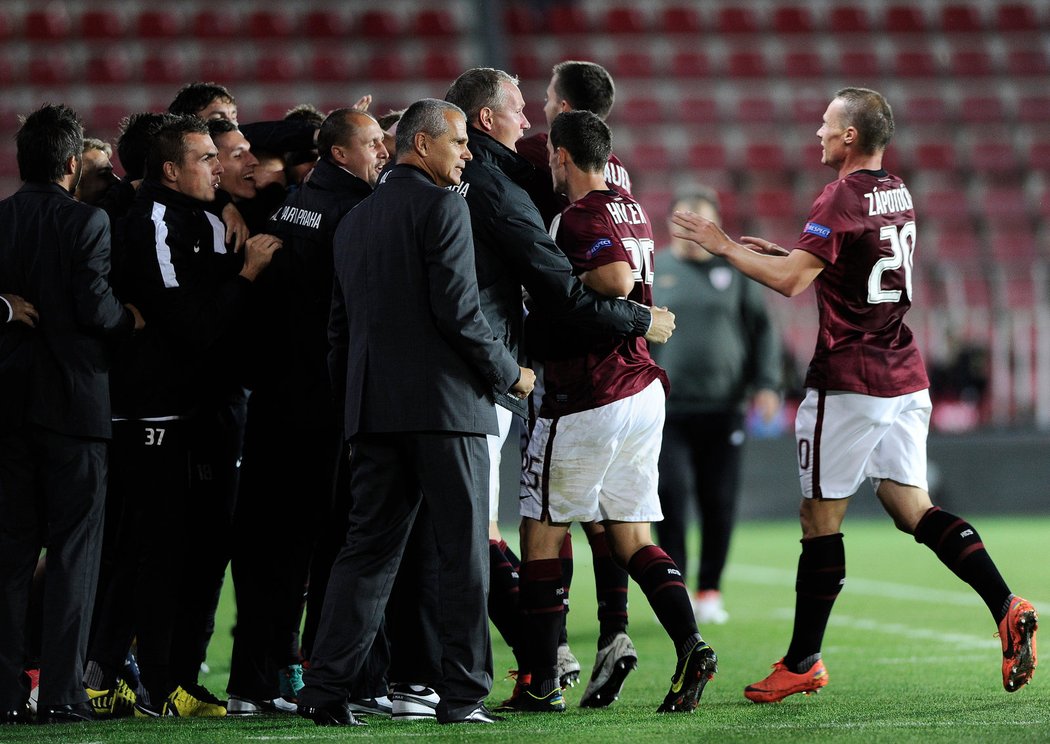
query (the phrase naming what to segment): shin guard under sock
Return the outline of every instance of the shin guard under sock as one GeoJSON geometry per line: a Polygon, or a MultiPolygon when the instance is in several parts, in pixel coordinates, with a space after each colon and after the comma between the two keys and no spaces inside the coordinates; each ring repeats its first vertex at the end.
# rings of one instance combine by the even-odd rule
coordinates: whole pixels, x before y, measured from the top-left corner
{"type": "Polygon", "coordinates": [[[488,601],[488,609],[490,618],[504,640],[514,653],[520,670],[524,660],[523,633],[524,620],[519,603],[519,574],[500,546],[506,543],[490,540],[489,546],[490,568],[490,589],[488,601]]]}
{"type": "Polygon", "coordinates": [[[528,560],[521,566],[519,599],[525,619],[524,625],[527,660],[527,666],[532,676],[533,685],[542,686],[552,679],[557,680],[557,658],[558,636],[563,625],[564,607],[563,597],[564,589],[559,559],[528,560]]]}
{"type": "Polygon", "coordinates": [[[914,531],[914,539],[930,548],[951,571],[975,590],[986,604],[997,623],[1005,616],[1007,601],[1010,595],[1010,591],[984,546],[979,534],[967,521],[933,506],[921,518],[914,531]]]}
{"type": "Polygon", "coordinates": [[[799,664],[815,655],[819,655],[826,626],[834,604],[845,580],[845,553],[842,533],[801,540],[802,550],[798,563],[796,583],[796,602],[792,640],[783,663],[792,671],[800,674],[799,664]]]}
{"type": "Polygon", "coordinates": [[[658,619],[678,649],[688,644],[694,635],[699,636],[693,613],[691,601],[680,570],[664,550],[653,544],[637,550],[628,563],[628,573],[641,587],[658,619]]]}
{"type": "Polygon", "coordinates": [[[602,533],[587,535],[592,552],[599,627],[598,649],[608,645],[617,634],[626,631],[628,624],[628,572],[616,562],[611,552],[606,535],[602,533]]]}

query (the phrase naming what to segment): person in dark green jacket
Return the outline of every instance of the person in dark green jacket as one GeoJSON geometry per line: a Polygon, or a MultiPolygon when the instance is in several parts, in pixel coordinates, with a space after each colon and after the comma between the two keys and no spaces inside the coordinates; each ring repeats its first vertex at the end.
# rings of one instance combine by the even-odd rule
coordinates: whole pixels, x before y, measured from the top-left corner
{"type": "MultiPolygon", "coordinates": [[[[734,524],[746,414],[750,405],[766,421],[772,420],[780,411],[781,345],[765,307],[762,287],[734,270],[725,260],[715,257],[689,241],[672,239],[670,250],[658,253],[654,292],[655,304],[674,307],[681,329],[674,344],[651,346],[652,355],[667,372],[671,382],[661,455],[659,492],[665,520],[656,525],[660,544],[682,570],[687,572],[686,537],[689,499],[695,499],[701,523],[701,555],[694,610],[698,622],[721,624],[729,620],[719,589],[734,524]]],[[[719,200],[716,191],[702,186],[677,198],[672,210],[688,209],[720,222],[719,200]]]]}

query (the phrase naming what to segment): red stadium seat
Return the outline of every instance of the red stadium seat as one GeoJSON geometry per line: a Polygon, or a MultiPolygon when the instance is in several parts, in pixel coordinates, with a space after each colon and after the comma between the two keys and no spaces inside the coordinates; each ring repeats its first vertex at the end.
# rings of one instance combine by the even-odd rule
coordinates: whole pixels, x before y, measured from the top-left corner
{"type": "Polygon", "coordinates": [[[391,11],[376,9],[370,9],[361,14],[357,26],[357,33],[367,38],[391,39],[400,35],[402,30],[401,23],[396,15],[391,11]]]}
{"type": "Polygon", "coordinates": [[[975,4],[968,3],[966,4],[954,4],[944,6],[941,10],[940,26],[942,31],[954,33],[978,33],[984,29],[984,23],[981,14],[981,9],[975,4]]]}
{"type": "Polygon", "coordinates": [[[783,71],[786,76],[792,78],[819,78],[827,74],[828,70],[819,51],[815,49],[811,50],[800,50],[788,52],[784,58],[784,66],[783,71]]]}
{"type": "Polygon", "coordinates": [[[882,74],[882,66],[877,52],[871,49],[847,47],[842,50],[840,57],[840,69],[842,74],[852,79],[860,81],[871,81],[877,79],[882,74]]]}
{"type": "Polygon", "coordinates": [[[690,169],[698,171],[716,171],[721,172],[726,170],[728,165],[728,158],[724,145],[720,142],[700,142],[690,146],[687,156],[687,164],[690,169]]]}
{"type": "Polygon", "coordinates": [[[615,79],[626,78],[653,78],[656,73],[656,66],[650,54],[642,48],[634,50],[621,52],[617,54],[613,63],[610,68],[615,79]]]}
{"type": "Polygon", "coordinates": [[[613,115],[617,121],[633,126],[642,126],[658,124],[664,122],[663,106],[659,98],[648,96],[639,96],[628,99],[614,108],[613,115]]]}
{"type": "Polygon", "coordinates": [[[1027,147],[1025,157],[1025,162],[1030,169],[1043,172],[1045,174],[1050,174],[1050,139],[1043,139],[1030,142],[1027,147]]]}
{"type": "MultiPolygon", "coordinates": [[[[757,217],[764,219],[772,218],[777,219],[797,219],[798,215],[793,194],[790,189],[765,189],[754,192],[752,196],[752,213],[757,217]]],[[[764,168],[769,169],[768,163],[764,168]]]]}
{"type": "Polygon", "coordinates": [[[986,77],[996,73],[994,61],[986,50],[973,48],[967,49],[957,49],[949,58],[949,71],[951,75],[960,78],[986,77]]]}
{"type": "Polygon", "coordinates": [[[884,29],[891,34],[914,33],[923,33],[927,31],[926,19],[921,8],[916,5],[897,5],[886,8],[884,19],[884,29]]]}
{"type": "Polygon", "coordinates": [[[27,62],[28,80],[32,86],[65,86],[70,80],[70,65],[66,56],[53,49],[46,54],[33,57],[27,62]]]}
{"type": "Polygon", "coordinates": [[[354,78],[354,64],[348,55],[337,52],[322,51],[314,54],[309,63],[310,77],[312,81],[329,83],[346,82],[354,78]]]}
{"type": "Polygon", "coordinates": [[[1038,256],[1038,238],[1032,231],[1024,227],[1019,227],[1012,230],[997,230],[991,236],[991,254],[997,263],[1004,262],[1024,265],[1029,269],[1038,256]]]}
{"type": "Polygon", "coordinates": [[[240,32],[241,26],[237,17],[227,10],[201,10],[195,14],[191,22],[191,32],[193,36],[199,39],[209,40],[232,39],[240,32]]]}
{"type": "Polygon", "coordinates": [[[741,5],[721,7],[717,14],[716,28],[719,33],[732,34],[756,34],[762,29],[758,18],[752,8],[741,5]]]}
{"type": "MultiPolygon", "coordinates": [[[[746,146],[744,156],[744,165],[751,174],[781,174],[788,177],[797,164],[792,160],[791,151],[778,142],[752,142],[746,146]]],[[[779,216],[790,216],[794,214],[794,209],[788,214],[779,216]]]]}
{"type": "Polygon", "coordinates": [[[941,141],[930,141],[918,143],[913,149],[912,156],[914,167],[919,171],[954,171],[961,166],[954,145],[948,140],[941,141]]]}
{"type": "Polygon", "coordinates": [[[169,50],[147,55],[142,64],[142,81],[148,84],[167,85],[182,84],[186,82],[185,63],[181,56],[173,50],[169,50]]]}
{"type": "Polygon", "coordinates": [[[282,83],[288,83],[298,79],[301,66],[298,58],[285,50],[266,54],[255,60],[251,66],[254,78],[258,82],[267,84],[282,83]]]}
{"type": "Polygon", "coordinates": [[[872,31],[872,24],[867,9],[862,5],[849,6],[834,4],[830,11],[829,18],[829,29],[833,34],[850,33],[867,34],[872,31]]]}
{"type": "Polygon", "coordinates": [[[996,6],[995,19],[995,26],[1001,32],[1033,32],[1039,30],[1039,20],[1036,14],[1034,3],[1028,2],[1027,3],[1005,4],[996,6]]]}
{"type": "Polygon", "coordinates": [[[1050,120],[1050,96],[1042,95],[1032,96],[1021,97],[1018,102],[1018,120],[1026,124],[1044,124],[1050,120]]]}
{"type": "Polygon", "coordinates": [[[609,8],[605,15],[604,24],[605,31],[610,34],[640,34],[647,32],[648,24],[645,14],[636,7],[624,6],[609,8]]]}
{"type": "Polygon", "coordinates": [[[791,104],[791,112],[793,120],[798,124],[811,126],[813,133],[820,127],[824,114],[830,101],[826,98],[809,95],[801,95],[792,97],[791,104]]]}
{"type": "Polygon", "coordinates": [[[672,160],[670,153],[664,144],[655,139],[637,144],[632,150],[630,156],[630,162],[635,173],[664,173],[670,169],[672,160]]]}
{"type": "Polygon", "coordinates": [[[814,31],[814,23],[810,7],[798,5],[796,6],[779,6],[774,9],[772,19],[772,29],[777,34],[789,34],[810,33],[814,31]]]}
{"type": "Polygon", "coordinates": [[[557,35],[564,35],[585,34],[591,31],[589,20],[584,10],[574,4],[555,4],[549,11],[548,23],[550,32],[557,35]]]}
{"type": "Polygon", "coordinates": [[[466,68],[456,50],[444,47],[427,49],[420,62],[420,73],[423,78],[428,80],[439,81],[445,85],[450,85],[466,68]]]}
{"type": "Polygon", "coordinates": [[[969,164],[973,170],[981,174],[1002,177],[1020,176],[1022,172],[1013,145],[1004,141],[977,141],[972,144],[969,156],[969,164]]]}
{"type": "Polygon", "coordinates": [[[670,34],[698,34],[702,32],[704,27],[700,14],[696,8],[689,6],[671,6],[663,9],[661,13],[661,21],[660,25],[662,32],[670,34]]]}
{"type": "Polygon", "coordinates": [[[961,189],[943,188],[945,189],[931,189],[913,192],[917,213],[924,219],[928,218],[945,222],[953,222],[957,224],[966,219],[968,201],[966,192],[961,189]]]}
{"type": "Polygon", "coordinates": [[[248,24],[248,32],[251,37],[262,40],[281,39],[291,36],[296,32],[296,19],[289,15],[280,11],[262,10],[255,10],[250,13],[247,20],[248,24]]]}
{"type": "MultiPolygon", "coordinates": [[[[3,54],[0,58],[0,85],[9,85],[15,80],[15,71],[16,67],[12,60],[3,54]]],[[[4,109],[0,109],[1,114],[4,109]]],[[[2,126],[0,126],[0,131],[2,131],[2,126]]]]}
{"type": "Polygon", "coordinates": [[[408,77],[408,66],[402,55],[397,50],[387,49],[371,56],[362,70],[362,76],[368,80],[400,82],[408,77]]]}
{"type": "Polygon", "coordinates": [[[952,116],[946,100],[938,96],[915,96],[905,99],[901,108],[895,108],[895,113],[910,124],[950,124],[952,116]]]}
{"type": "Polygon", "coordinates": [[[779,121],[780,115],[775,100],[767,95],[745,95],[737,99],[735,110],[735,118],[738,123],[753,125],[758,124],[774,124],[779,121]]]}
{"type": "Polygon", "coordinates": [[[671,56],[670,69],[671,75],[675,78],[699,78],[708,77],[712,71],[707,54],[702,51],[677,51],[671,56]]]}
{"type": "Polygon", "coordinates": [[[0,11],[0,40],[6,40],[12,36],[14,31],[14,25],[8,15],[2,11],[0,11]]]}
{"type": "Polygon", "coordinates": [[[80,37],[87,40],[110,40],[117,39],[123,36],[125,28],[124,20],[118,12],[100,9],[86,10],[80,17],[80,37]]]}
{"type": "Polygon", "coordinates": [[[930,78],[937,77],[939,73],[938,65],[933,52],[925,49],[911,49],[897,52],[894,56],[894,72],[898,77],[909,78],[930,78]]]}
{"type": "Polygon", "coordinates": [[[727,62],[727,73],[734,78],[762,78],[769,76],[769,69],[765,58],[761,51],[756,50],[738,51],[730,52],[727,62]]]}
{"type": "Polygon", "coordinates": [[[1014,49],[1007,52],[1007,73],[1012,77],[1044,77],[1050,74],[1050,65],[1045,51],[1037,48],[1030,49],[1014,49]]]}
{"type": "Polygon", "coordinates": [[[60,5],[48,5],[47,10],[32,10],[27,12],[24,17],[23,34],[28,41],[62,41],[69,37],[71,30],[71,26],[69,17],[60,5]]]}
{"type": "Polygon", "coordinates": [[[977,215],[989,220],[1012,225],[1022,224],[1028,218],[1028,205],[1026,196],[1023,188],[1012,186],[993,186],[985,189],[976,202],[979,206],[977,215]]]}
{"type": "Polygon", "coordinates": [[[504,23],[507,34],[511,36],[531,35],[540,32],[542,24],[541,20],[533,8],[524,4],[514,4],[504,9],[504,23]]]}
{"type": "Polygon", "coordinates": [[[119,131],[119,126],[124,117],[128,115],[127,106],[122,103],[100,103],[91,107],[86,117],[85,128],[87,136],[93,136],[108,141],[114,138],[119,131]]]}
{"type": "Polygon", "coordinates": [[[540,80],[549,79],[551,67],[540,62],[539,56],[529,50],[516,50],[510,54],[510,67],[509,72],[523,80],[540,80]]]}
{"type": "Polygon", "coordinates": [[[717,101],[713,98],[705,97],[688,97],[674,106],[673,111],[678,122],[683,124],[704,125],[714,125],[720,121],[720,113],[717,101]]]}
{"type": "Polygon", "coordinates": [[[303,33],[306,38],[313,39],[337,39],[344,38],[351,32],[351,23],[349,18],[340,11],[333,9],[314,9],[307,13],[302,20],[303,33]]]}
{"type": "Polygon", "coordinates": [[[115,48],[104,54],[96,55],[88,59],[86,67],[86,79],[88,83],[95,85],[122,84],[128,82],[131,78],[131,69],[128,57],[115,48]]]}
{"type": "Polygon", "coordinates": [[[182,30],[183,24],[183,17],[180,13],[162,10],[144,10],[138,16],[135,26],[136,37],[142,40],[169,39],[178,37],[182,30]]]}
{"type": "Polygon", "coordinates": [[[204,55],[197,60],[197,72],[193,79],[203,81],[211,81],[225,86],[245,80],[244,64],[237,56],[231,55],[224,57],[217,57],[209,55],[204,55]]]}
{"type": "Polygon", "coordinates": [[[419,11],[413,22],[413,28],[416,35],[425,38],[454,37],[461,33],[455,17],[451,12],[438,8],[424,8],[419,11]]]}
{"type": "Polygon", "coordinates": [[[1008,115],[1001,97],[997,95],[975,95],[964,97],[960,104],[960,119],[967,124],[999,124],[1008,120],[1008,115]]]}
{"type": "MultiPolygon", "coordinates": [[[[936,237],[932,244],[934,254],[938,260],[969,265],[978,264],[983,258],[983,250],[982,243],[978,240],[976,231],[969,225],[942,228],[936,233],[936,237]]],[[[924,199],[916,208],[924,213],[924,199]]]]}

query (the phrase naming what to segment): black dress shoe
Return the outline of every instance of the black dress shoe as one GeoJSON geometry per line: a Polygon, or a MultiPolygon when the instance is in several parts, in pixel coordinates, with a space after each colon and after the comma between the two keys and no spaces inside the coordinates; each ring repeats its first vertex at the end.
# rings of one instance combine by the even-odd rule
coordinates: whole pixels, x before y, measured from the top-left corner
{"type": "Polygon", "coordinates": [[[461,724],[465,723],[484,724],[490,724],[506,720],[503,716],[494,715],[484,704],[480,704],[465,716],[466,717],[438,721],[443,724],[461,724]]]}
{"type": "Polygon", "coordinates": [[[317,726],[363,726],[368,724],[359,720],[354,716],[346,700],[320,707],[299,706],[297,710],[299,716],[312,720],[317,726]]]}
{"type": "Polygon", "coordinates": [[[87,701],[82,703],[66,704],[42,708],[38,711],[37,722],[41,724],[58,723],[80,723],[91,722],[96,720],[92,706],[87,701]]]}
{"type": "Polygon", "coordinates": [[[0,712],[0,725],[27,724],[31,722],[31,715],[28,706],[25,705],[20,708],[0,712]]]}

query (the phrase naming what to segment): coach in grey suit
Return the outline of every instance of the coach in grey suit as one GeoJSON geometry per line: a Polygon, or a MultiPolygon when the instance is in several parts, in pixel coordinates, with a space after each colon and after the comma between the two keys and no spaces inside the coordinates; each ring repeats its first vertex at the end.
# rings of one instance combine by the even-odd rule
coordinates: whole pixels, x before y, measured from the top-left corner
{"type": "Polygon", "coordinates": [[[42,546],[48,547],[38,717],[41,722],[91,719],[92,715],[82,683],[88,629],[98,570],[107,457],[106,442],[111,433],[108,381],[109,352],[105,336],[141,327],[141,316],[115,299],[108,284],[110,240],[109,222],[105,212],[75,201],[72,196],[82,168],[83,131],[75,113],[63,106],[46,106],[27,117],[17,136],[17,159],[24,185],[16,194],[0,202],[0,292],[24,298],[40,316],[35,328],[27,322],[0,325],[0,664],[0,723],[25,721],[27,689],[23,684],[26,615],[31,579],[42,546]]]}
{"type": "Polygon", "coordinates": [[[482,704],[492,685],[492,664],[486,611],[488,579],[487,531],[488,455],[485,435],[497,432],[493,395],[506,392],[525,398],[536,380],[495,338],[480,309],[469,214],[462,196],[445,188],[458,184],[469,155],[464,114],[452,104],[427,98],[410,106],[398,124],[396,165],[375,192],[343,218],[335,237],[335,288],[330,329],[333,388],[345,391],[344,434],[352,445],[351,486],[354,495],[346,544],[333,567],[317,638],[300,699],[300,712],[320,725],[352,725],[356,722],[345,704],[346,695],[376,634],[419,504],[427,501],[439,547],[439,638],[442,646],[441,679],[434,685],[442,700],[437,711],[439,723],[494,721],[482,704]]]}

